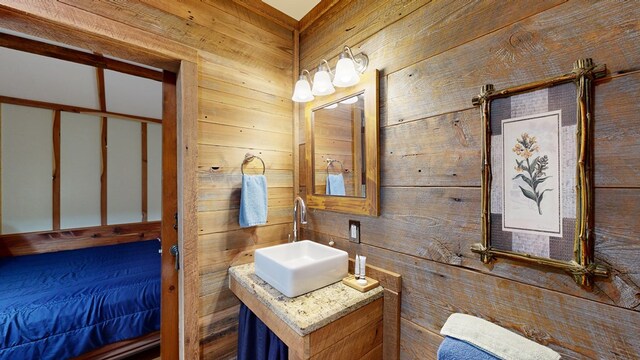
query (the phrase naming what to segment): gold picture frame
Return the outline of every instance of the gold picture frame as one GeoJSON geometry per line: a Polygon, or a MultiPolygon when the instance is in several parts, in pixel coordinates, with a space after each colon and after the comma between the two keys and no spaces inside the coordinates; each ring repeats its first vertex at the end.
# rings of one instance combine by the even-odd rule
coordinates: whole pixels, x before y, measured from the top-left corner
{"type": "Polygon", "coordinates": [[[594,262],[594,240],[593,129],[594,120],[593,111],[594,80],[605,75],[606,65],[595,65],[591,58],[575,61],[572,72],[552,78],[496,91],[491,83],[483,86],[480,94],[472,99],[472,104],[481,108],[482,134],[482,153],[481,219],[482,235],[481,243],[472,244],[471,251],[480,254],[481,261],[488,264],[496,258],[504,258],[560,268],[568,271],[579,285],[591,290],[594,276],[609,276],[608,268],[594,262]]]}

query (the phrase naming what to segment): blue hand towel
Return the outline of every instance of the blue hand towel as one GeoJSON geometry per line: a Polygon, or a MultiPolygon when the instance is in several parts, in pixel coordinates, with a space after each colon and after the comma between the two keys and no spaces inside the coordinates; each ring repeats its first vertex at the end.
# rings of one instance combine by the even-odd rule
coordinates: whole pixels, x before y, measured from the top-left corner
{"type": "Polygon", "coordinates": [[[241,198],[240,202],[239,221],[240,227],[248,227],[266,224],[267,220],[267,190],[266,177],[263,175],[243,175],[242,180],[241,198]]]}
{"type": "Polygon", "coordinates": [[[328,174],[326,184],[326,195],[340,195],[345,196],[345,188],[344,179],[341,173],[337,174],[328,174]]]}
{"type": "Polygon", "coordinates": [[[478,348],[471,344],[461,340],[446,336],[444,340],[438,348],[437,357],[438,360],[465,360],[469,359],[480,360],[497,360],[501,359],[493,355],[478,348]]]}

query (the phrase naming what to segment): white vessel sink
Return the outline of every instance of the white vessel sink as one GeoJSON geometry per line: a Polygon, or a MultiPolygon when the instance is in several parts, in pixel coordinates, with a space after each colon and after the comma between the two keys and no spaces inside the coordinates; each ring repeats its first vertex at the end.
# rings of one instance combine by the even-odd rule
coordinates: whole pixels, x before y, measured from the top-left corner
{"type": "Polygon", "coordinates": [[[255,274],[288,297],[295,297],[331,284],[336,282],[347,276],[348,270],[348,256],[347,252],[307,240],[290,243],[255,250],[255,274]]]}

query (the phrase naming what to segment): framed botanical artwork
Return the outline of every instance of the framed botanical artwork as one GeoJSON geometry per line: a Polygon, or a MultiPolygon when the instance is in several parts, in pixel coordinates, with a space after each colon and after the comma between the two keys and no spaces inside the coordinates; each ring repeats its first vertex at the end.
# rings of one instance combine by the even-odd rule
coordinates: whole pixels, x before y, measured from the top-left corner
{"type": "Polygon", "coordinates": [[[482,242],[472,246],[472,251],[480,254],[483,262],[490,263],[496,256],[562,268],[571,273],[578,284],[591,289],[594,276],[608,276],[608,268],[594,263],[593,198],[593,109],[594,79],[604,76],[606,69],[605,65],[596,66],[590,58],[575,61],[572,72],[557,77],[498,91],[491,84],[483,86],[481,94],[473,99],[473,105],[480,105],[482,124],[482,185],[481,208],[482,242]]]}

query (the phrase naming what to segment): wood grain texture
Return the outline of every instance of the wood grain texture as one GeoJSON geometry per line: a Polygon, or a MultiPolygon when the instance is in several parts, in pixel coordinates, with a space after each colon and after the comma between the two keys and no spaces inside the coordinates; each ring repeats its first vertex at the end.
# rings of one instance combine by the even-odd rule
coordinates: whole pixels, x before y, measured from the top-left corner
{"type": "Polygon", "coordinates": [[[254,12],[247,8],[240,5],[233,1],[203,0],[202,2],[211,7],[209,12],[218,16],[229,16],[230,22],[243,29],[250,29],[251,32],[264,32],[276,35],[286,40],[292,41],[292,30],[282,26],[261,15],[254,12]]]}
{"type": "Polygon", "coordinates": [[[401,359],[428,360],[436,360],[438,347],[443,340],[443,337],[437,333],[432,332],[410,321],[402,318],[401,323],[402,342],[401,343],[401,359]]]}
{"type": "MultiPolygon", "coordinates": [[[[384,299],[379,299],[356,310],[309,334],[305,341],[309,351],[304,354],[312,357],[320,352],[337,344],[343,339],[347,338],[352,334],[360,329],[368,327],[377,327],[372,325],[382,321],[384,299]]],[[[378,332],[381,338],[377,339],[377,335],[372,338],[370,337],[368,341],[374,340],[374,346],[370,346],[371,349],[377,344],[382,342],[382,328],[378,332]]]]}
{"type": "Polygon", "coordinates": [[[594,169],[595,185],[599,187],[640,187],[640,180],[637,169],[640,168],[640,158],[635,147],[639,145],[637,140],[640,135],[640,120],[637,116],[640,112],[640,103],[632,99],[640,92],[640,70],[626,75],[603,79],[596,84],[596,95],[594,113],[595,117],[594,136],[594,169]]]}
{"type": "Polygon", "coordinates": [[[182,60],[177,79],[177,104],[180,128],[178,143],[178,168],[178,200],[182,221],[179,225],[179,238],[181,249],[181,258],[182,269],[180,273],[180,305],[181,333],[180,353],[182,357],[196,359],[200,357],[199,320],[199,296],[200,280],[198,271],[200,260],[200,255],[198,251],[197,225],[197,217],[194,209],[197,203],[197,179],[196,172],[198,160],[197,129],[197,64],[182,60]]]}
{"type": "Polygon", "coordinates": [[[56,45],[41,42],[4,33],[0,34],[0,46],[17,50],[77,63],[124,73],[135,76],[138,76],[158,81],[162,81],[162,72],[124,62],[118,60],[107,58],[98,54],[93,54],[56,45]]]}
{"type": "Polygon", "coordinates": [[[234,126],[220,125],[207,123],[200,121],[198,127],[200,144],[214,145],[231,147],[252,148],[290,152],[292,147],[288,146],[291,141],[291,134],[274,133],[276,132],[268,133],[266,131],[240,128],[234,126]]]}
{"type": "Polygon", "coordinates": [[[296,359],[329,359],[338,360],[364,356],[381,344],[383,336],[383,299],[379,299],[356,310],[305,336],[301,336],[296,333],[280,318],[252,295],[231,276],[228,284],[233,293],[289,347],[289,358],[296,359]]]}
{"type": "Polygon", "coordinates": [[[603,306],[596,302],[491,276],[486,276],[476,272],[402,255],[389,258],[386,250],[370,247],[368,255],[372,261],[403,274],[403,281],[407,288],[423,288],[424,294],[404,292],[402,310],[403,318],[409,319],[433,332],[438,332],[451,312],[462,312],[482,317],[538,342],[549,346],[563,355],[570,357],[611,358],[635,358],[640,356],[640,341],[633,336],[640,320],[640,313],[610,306],[603,306]],[[588,310],[592,317],[580,319],[579,314],[588,310]],[[436,292],[440,294],[437,298],[425,296],[436,292]],[[600,346],[599,341],[604,341],[607,346],[600,346]],[[476,299],[487,299],[480,303],[476,299]],[[447,286],[455,282],[457,286],[447,286]]]}
{"type": "Polygon", "coordinates": [[[135,356],[140,356],[140,353],[152,348],[159,347],[160,343],[160,332],[156,331],[146,335],[133,339],[126,340],[111,344],[86,353],[77,357],[73,358],[73,360],[105,360],[130,357],[135,356]]]}
{"type": "Polygon", "coordinates": [[[574,1],[486,1],[453,1],[432,1],[366,35],[354,35],[364,23],[352,29],[344,26],[365,1],[340,1],[331,9],[333,16],[321,18],[301,34],[301,66],[313,67],[322,58],[332,58],[343,41],[370,55],[370,66],[382,70],[381,93],[381,217],[373,218],[352,215],[348,218],[361,221],[361,244],[349,243],[347,219],[331,211],[312,210],[303,234],[324,244],[331,240],[350,254],[368,254],[368,262],[403,274],[401,357],[409,359],[434,358],[440,340],[439,329],[452,311],[477,314],[553,347],[567,358],[606,358],[629,359],[638,357],[638,341],[629,336],[639,330],[630,318],[636,318],[640,300],[637,229],[632,216],[638,211],[637,142],[637,106],[639,49],[638,8],[630,4],[584,4],[574,1]],[[582,291],[564,272],[502,260],[486,267],[468,250],[470,243],[479,241],[480,197],[479,187],[480,113],[469,102],[486,82],[502,88],[561,74],[578,58],[587,56],[607,65],[612,75],[598,82],[595,102],[596,258],[614,269],[611,279],[598,281],[593,292],[582,291]],[[578,312],[598,315],[578,325],[574,317],[578,312]],[[573,328],[587,327],[586,334],[561,329],[567,323],[573,328]],[[315,44],[328,44],[325,50],[315,51],[315,44]],[[498,299],[484,292],[498,292],[498,299]],[[407,273],[415,279],[407,283],[407,273]]]}
{"type": "Polygon", "coordinates": [[[0,102],[10,104],[25,106],[48,109],[56,111],[62,111],[96,116],[116,118],[126,120],[146,122],[161,123],[160,119],[114,112],[103,110],[99,110],[88,108],[71,105],[59,104],[33,100],[16,98],[12,97],[0,96],[0,102]]]}
{"type": "MultiPolygon", "coordinates": [[[[585,53],[601,55],[611,72],[635,69],[640,61],[640,26],[636,20],[640,15],[640,9],[629,2],[614,6],[602,3],[586,7],[575,6],[571,3],[565,3],[549,12],[545,11],[483,37],[422,61],[389,75],[388,82],[387,105],[395,110],[388,113],[388,123],[396,123],[459,110],[469,107],[470,98],[478,94],[481,85],[490,82],[500,89],[554,76],[565,71],[561,67],[570,68],[575,59],[583,57],[585,53]],[[616,52],[621,56],[607,56],[610,52],[607,42],[624,37],[628,41],[618,42],[616,52]],[[546,53],[542,61],[532,54],[546,53]],[[517,68],[522,69],[527,68],[527,72],[513,71],[517,68]],[[560,23],[556,22],[557,17],[564,20],[560,23]],[[596,41],[586,41],[582,39],[599,39],[596,41]],[[610,19],[615,19],[615,26],[611,23],[610,19]],[[575,28],[582,28],[578,33],[575,28]]],[[[594,55],[595,61],[603,61],[594,55]]]]}
{"type": "Polygon", "coordinates": [[[160,222],[122,224],[103,226],[40,232],[0,235],[0,257],[28,255],[101,246],[154,239],[160,237],[160,222]]]}
{"type": "Polygon", "coordinates": [[[179,214],[178,187],[178,123],[177,92],[176,88],[177,78],[175,73],[163,71],[162,96],[163,121],[162,132],[162,212],[161,246],[162,250],[161,263],[161,316],[162,320],[160,325],[161,337],[161,358],[169,360],[179,360],[179,314],[180,309],[179,296],[178,270],[176,264],[180,259],[171,254],[171,247],[178,244],[178,225],[179,214]]]}
{"type": "Polygon", "coordinates": [[[381,180],[383,186],[480,186],[480,181],[477,169],[480,152],[480,126],[477,109],[469,110],[442,115],[407,123],[400,126],[389,126],[381,128],[381,161],[382,165],[381,180]]]}
{"type": "Polygon", "coordinates": [[[332,7],[341,2],[340,0],[320,0],[320,2],[305,15],[300,20],[298,26],[298,31],[303,32],[311,25],[318,20],[332,7]]]}
{"type": "Polygon", "coordinates": [[[101,131],[100,135],[101,141],[101,163],[100,186],[100,207],[101,225],[106,225],[108,221],[107,217],[108,211],[108,198],[107,194],[108,184],[108,148],[107,150],[108,142],[108,119],[105,117],[101,117],[101,131]]]}
{"type": "Polygon", "coordinates": [[[142,122],[141,127],[141,202],[142,222],[146,222],[148,217],[148,159],[147,136],[147,124],[142,122]]]}
{"type": "MultiPolygon", "coordinates": [[[[383,321],[367,324],[358,329],[347,334],[332,345],[324,349],[310,358],[314,360],[341,360],[360,359],[367,354],[382,345],[383,331],[383,321]]],[[[378,358],[382,360],[382,355],[378,358]]]]}
{"type": "Polygon", "coordinates": [[[53,124],[53,137],[52,141],[53,145],[53,163],[52,186],[52,224],[53,230],[60,230],[61,212],[61,205],[60,200],[61,184],[60,173],[61,175],[60,160],[61,152],[60,154],[61,138],[60,128],[61,126],[60,111],[54,111],[53,124]]]}
{"type": "MultiPolygon", "coordinates": [[[[101,225],[106,225],[108,222],[108,143],[108,116],[103,115],[101,118],[101,164],[100,187],[100,191],[101,225]]],[[[96,77],[97,91],[99,103],[99,111],[107,111],[105,80],[104,69],[100,68],[96,68],[96,77]]]]}
{"type": "MultiPolygon", "coordinates": [[[[300,177],[297,175],[301,173],[300,166],[302,161],[305,157],[304,152],[300,152],[300,148],[298,145],[300,141],[300,134],[299,130],[300,126],[301,105],[295,101],[293,104],[292,121],[292,147],[293,159],[292,157],[294,179],[293,196],[295,201],[295,196],[298,192],[300,187],[301,181],[300,177]]],[[[300,67],[299,30],[293,30],[293,64],[292,83],[295,84],[297,80],[297,77],[300,72],[300,67]]]]}
{"type": "MultiPolygon", "coordinates": [[[[215,359],[234,358],[236,350],[238,301],[228,288],[227,267],[252,261],[255,248],[283,243],[291,229],[291,201],[293,197],[293,104],[289,98],[293,82],[293,32],[233,1],[196,1],[188,0],[180,3],[169,1],[145,1],[145,6],[159,8],[181,18],[188,26],[175,22],[185,33],[176,35],[195,42],[200,50],[198,54],[198,125],[197,220],[199,231],[198,244],[200,284],[198,292],[200,317],[199,326],[201,357],[215,359]],[[241,178],[240,167],[247,151],[259,156],[265,161],[268,190],[268,225],[243,229],[238,225],[241,178]],[[204,28],[208,29],[200,45],[198,33],[204,28]]],[[[246,168],[248,175],[260,171],[251,164],[246,168]]]]}
{"type": "Polygon", "coordinates": [[[323,15],[323,19],[314,24],[301,33],[301,62],[307,64],[308,58],[317,59],[313,64],[318,65],[320,57],[332,57],[337,56],[344,45],[352,46],[367,38],[386,26],[402,18],[416,9],[429,2],[429,0],[413,0],[389,3],[372,0],[362,0],[349,3],[347,7],[336,5],[331,8],[323,15]]]}
{"type": "Polygon", "coordinates": [[[384,293],[384,305],[383,326],[384,330],[383,345],[384,359],[400,359],[400,341],[401,337],[400,332],[401,297],[399,293],[385,288],[384,293]]]}
{"type": "Polygon", "coordinates": [[[167,70],[177,71],[179,66],[179,59],[196,61],[196,51],[186,46],[165,38],[142,32],[128,24],[119,23],[86,11],[54,1],[44,1],[26,2],[18,0],[3,1],[0,11],[0,17],[3,21],[3,27],[16,31],[53,40],[108,55],[167,70]]]}
{"type": "MultiPolygon", "coordinates": [[[[241,191],[234,189],[222,189],[202,188],[198,191],[199,197],[203,200],[198,200],[197,205],[198,212],[219,211],[218,209],[239,209],[240,205],[240,201],[241,191]]],[[[268,187],[267,192],[267,200],[270,207],[281,207],[290,206],[291,200],[291,196],[293,192],[291,187],[268,187]]]]}
{"type": "Polygon", "coordinates": [[[289,16],[259,0],[233,0],[233,2],[239,5],[247,8],[254,12],[267,18],[275,23],[280,25],[290,30],[293,30],[297,28],[297,21],[289,16]]]}
{"type": "MultiPolygon", "coordinates": [[[[596,259],[619,269],[610,280],[596,283],[596,291],[586,292],[575,286],[572,279],[563,272],[532,266],[531,267],[505,260],[498,261],[491,267],[484,266],[475,254],[470,251],[470,246],[481,236],[478,211],[480,204],[480,191],[476,188],[383,188],[381,200],[383,211],[379,218],[356,216],[350,218],[361,221],[361,241],[368,244],[456,266],[461,266],[582,297],[605,303],[634,308],[638,306],[638,295],[640,291],[635,280],[639,271],[634,260],[640,257],[637,239],[632,235],[639,231],[636,222],[619,220],[620,216],[611,210],[624,203],[630,211],[626,216],[632,216],[640,202],[634,190],[596,189],[596,226],[596,259]],[[419,205],[427,202],[429,206],[422,209],[419,205]]],[[[306,229],[324,233],[336,239],[348,239],[348,225],[342,214],[314,211],[308,214],[310,220],[306,229]]]]}
{"type": "Polygon", "coordinates": [[[273,112],[267,113],[263,111],[248,108],[238,104],[227,104],[219,101],[215,98],[202,99],[199,109],[199,120],[206,123],[233,126],[247,129],[267,131],[284,134],[291,134],[292,128],[289,120],[287,116],[284,112],[273,112]]]}

